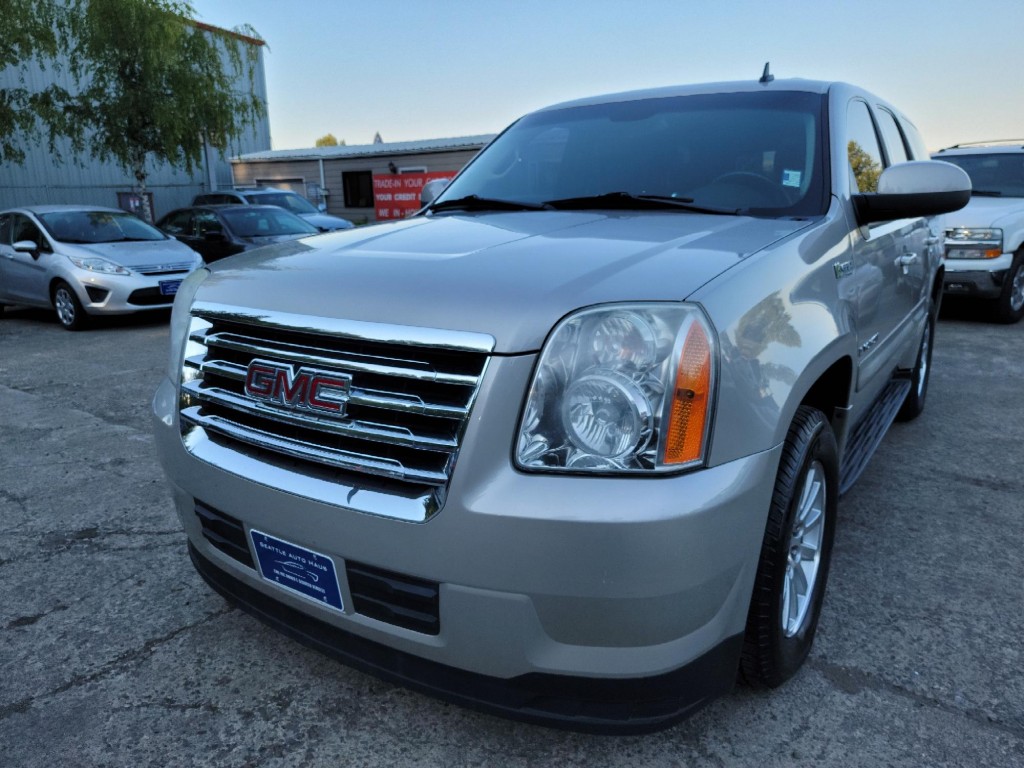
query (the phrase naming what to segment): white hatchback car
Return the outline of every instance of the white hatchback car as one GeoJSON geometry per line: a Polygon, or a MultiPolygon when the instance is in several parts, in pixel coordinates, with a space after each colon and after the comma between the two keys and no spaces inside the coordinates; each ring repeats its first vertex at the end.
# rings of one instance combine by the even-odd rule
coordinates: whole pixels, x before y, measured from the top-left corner
{"type": "Polygon", "coordinates": [[[0,312],[5,304],[53,307],[61,324],[68,330],[82,329],[92,314],[125,314],[170,307],[177,289],[184,277],[204,263],[201,256],[185,245],[125,211],[101,207],[55,205],[18,208],[0,212],[0,312]]]}

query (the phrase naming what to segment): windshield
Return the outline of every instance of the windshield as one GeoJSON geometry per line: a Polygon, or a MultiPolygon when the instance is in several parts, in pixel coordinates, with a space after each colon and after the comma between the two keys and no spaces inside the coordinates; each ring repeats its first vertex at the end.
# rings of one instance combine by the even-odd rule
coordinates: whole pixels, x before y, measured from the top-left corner
{"type": "Polygon", "coordinates": [[[298,194],[285,192],[278,193],[265,193],[246,195],[246,200],[252,204],[274,205],[285,209],[297,214],[313,214],[318,212],[314,206],[298,194]]]}
{"type": "MultiPolygon", "coordinates": [[[[440,196],[439,203],[475,196],[482,199],[582,208],[581,199],[596,198],[591,208],[624,207],[625,196],[665,198],[691,202],[698,207],[767,216],[802,216],[823,214],[826,202],[821,126],[824,101],[822,95],[800,92],[753,92],[652,98],[555,109],[531,114],[518,121],[484,150],[440,196]]],[[[650,201],[638,200],[637,207],[650,207],[650,201]]]]}
{"type": "Polygon", "coordinates": [[[154,241],[168,239],[162,232],[131,214],[105,211],[60,211],[37,215],[54,241],[77,244],[93,244],[126,241],[154,241]]]}
{"type": "Polygon", "coordinates": [[[221,211],[221,215],[235,234],[240,237],[264,237],[297,234],[315,234],[319,232],[314,226],[286,211],[278,208],[261,206],[257,208],[234,208],[221,211]]]}
{"type": "Polygon", "coordinates": [[[960,166],[970,176],[973,190],[972,195],[988,196],[1024,197],[1024,152],[1004,153],[952,155],[939,154],[934,158],[960,166]]]}

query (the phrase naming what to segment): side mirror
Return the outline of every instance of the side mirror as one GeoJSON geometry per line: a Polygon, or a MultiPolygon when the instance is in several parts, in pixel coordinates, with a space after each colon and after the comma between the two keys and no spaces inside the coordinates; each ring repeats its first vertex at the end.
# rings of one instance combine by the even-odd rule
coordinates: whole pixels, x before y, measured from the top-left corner
{"type": "Polygon", "coordinates": [[[34,257],[39,252],[39,246],[33,241],[24,240],[13,243],[12,248],[17,252],[31,253],[34,257]]]}
{"type": "Polygon", "coordinates": [[[446,178],[428,180],[422,187],[420,195],[420,206],[424,207],[432,203],[448,185],[452,179],[446,178]]]}
{"type": "Polygon", "coordinates": [[[317,206],[317,208],[321,213],[326,212],[327,208],[327,204],[324,202],[320,202],[317,206]]]}
{"type": "Polygon", "coordinates": [[[969,202],[972,188],[970,178],[965,171],[955,165],[939,161],[929,160],[908,162],[894,165],[884,170],[879,178],[877,192],[851,195],[858,224],[865,225],[874,222],[935,215],[959,210],[969,202]]]}

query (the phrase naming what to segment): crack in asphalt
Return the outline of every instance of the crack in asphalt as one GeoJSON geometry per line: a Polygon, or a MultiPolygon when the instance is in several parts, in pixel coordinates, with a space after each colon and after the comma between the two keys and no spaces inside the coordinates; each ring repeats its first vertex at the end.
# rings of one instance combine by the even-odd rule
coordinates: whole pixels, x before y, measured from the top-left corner
{"type": "Polygon", "coordinates": [[[105,664],[99,669],[91,673],[76,675],[63,684],[49,691],[0,707],[0,722],[13,715],[27,712],[35,703],[57,696],[75,688],[88,684],[125,670],[130,666],[151,656],[154,651],[184,633],[211,622],[234,611],[234,608],[226,607],[195,622],[177,628],[161,637],[148,640],[140,647],[126,651],[105,664]]]}
{"type": "Polygon", "coordinates": [[[806,661],[807,666],[819,672],[835,689],[848,694],[857,694],[866,689],[876,693],[893,695],[910,700],[920,706],[931,707],[946,713],[964,717],[977,724],[1009,734],[1019,738],[1024,738],[1024,721],[1017,723],[996,719],[980,710],[960,707],[909,689],[892,682],[882,679],[867,672],[820,659],[811,658],[806,661]]]}
{"type": "Polygon", "coordinates": [[[10,621],[3,629],[10,629],[28,626],[32,625],[44,618],[55,613],[68,610],[69,606],[63,604],[59,604],[47,611],[36,614],[18,617],[10,621]]]}

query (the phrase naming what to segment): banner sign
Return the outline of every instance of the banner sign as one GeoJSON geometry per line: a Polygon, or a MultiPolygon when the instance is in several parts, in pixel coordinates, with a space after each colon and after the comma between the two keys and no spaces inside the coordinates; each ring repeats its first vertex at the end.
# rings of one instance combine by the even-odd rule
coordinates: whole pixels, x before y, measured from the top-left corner
{"type": "Polygon", "coordinates": [[[381,221],[405,218],[420,209],[420,192],[427,181],[439,178],[453,178],[458,171],[440,171],[374,175],[373,180],[376,220],[381,221]]]}

